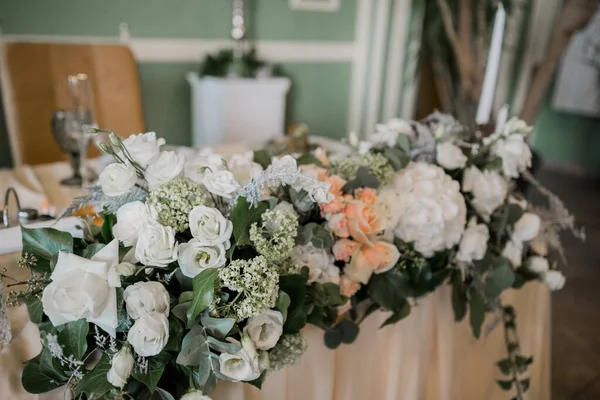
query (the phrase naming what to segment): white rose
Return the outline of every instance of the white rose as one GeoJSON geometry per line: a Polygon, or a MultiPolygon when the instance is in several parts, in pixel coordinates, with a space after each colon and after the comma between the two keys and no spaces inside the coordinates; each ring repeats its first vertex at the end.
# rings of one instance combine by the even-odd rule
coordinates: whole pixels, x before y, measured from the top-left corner
{"type": "Polygon", "coordinates": [[[197,390],[197,391],[188,392],[179,399],[182,400],[211,400],[211,398],[207,396],[203,395],[202,391],[201,390],[197,390]]]}
{"type": "Polygon", "coordinates": [[[196,239],[193,239],[188,242],[180,245],[178,262],[182,273],[188,277],[193,278],[207,268],[219,268],[225,265],[226,261],[226,251],[223,244],[213,245],[204,245],[196,239]]]}
{"type": "Polygon", "coordinates": [[[122,141],[133,160],[143,168],[144,168],[158,159],[161,145],[165,144],[165,140],[162,138],[157,139],[155,132],[146,132],[148,133],[131,135],[126,139],[122,141]]]}
{"type": "Polygon", "coordinates": [[[119,246],[117,240],[113,240],[90,259],[86,259],[71,253],[59,252],[57,263],[50,277],[52,281],[43,291],[42,298],[43,312],[47,315],[54,326],[59,326],[72,321],[83,319],[98,326],[114,337],[117,324],[117,312],[116,289],[109,284],[108,277],[109,269],[118,263],[118,255],[119,246]]]}
{"type": "Polygon", "coordinates": [[[523,249],[522,243],[518,242],[511,241],[509,240],[506,244],[503,250],[502,255],[506,258],[512,263],[514,268],[517,268],[521,266],[523,249]]]}
{"type": "Polygon", "coordinates": [[[283,332],[283,316],[279,311],[269,310],[249,319],[243,331],[243,333],[249,336],[252,340],[257,348],[261,350],[268,350],[274,347],[277,343],[283,332]]]}
{"type": "Polygon", "coordinates": [[[537,256],[533,256],[528,259],[527,264],[527,268],[531,271],[537,274],[541,274],[546,272],[549,271],[549,264],[548,260],[544,257],[537,256]]]}
{"type": "Polygon", "coordinates": [[[170,309],[170,299],[168,291],[160,282],[151,281],[149,282],[138,282],[133,285],[127,287],[124,292],[123,297],[126,304],[126,309],[129,316],[134,320],[139,319],[142,315],[150,313],[161,313],[168,316],[170,309]]]}
{"type": "Polygon", "coordinates": [[[532,158],[532,154],[530,148],[522,134],[513,134],[506,137],[503,137],[497,140],[492,147],[492,154],[496,155],[502,159],[502,164],[503,172],[506,177],[517,178],[519,177],[519,173],[524,171],[531,166],[532,158]]]}
{"type": "Polygon", "coordinates": [[[98,182],[102,189],[105,195],[110,197],[115,196],[120,196],[128,193],[134,186],[137,182],[137,176],[135,168],[133,166],[119,163],[110,164],[100,173],[98,182]]]}
{"type": "Polygon", "coordinates": [[[534,239],[538,234],[540,230],[541,224],[541,220],[538,215],[531,213],[524,213],[520,219],[515,223],[514,228],[512,235],[512,240],[522,242],[528,241],[534,239]]]}
{"type": "Polygon", "coordinates": [[[155,221],[148,221],[142,227],[140,231],[140,235],[136,244],[135,251],[135,256],[138,261],[147,266],[163,268],[172,262],[177,261],[178,249],[178,244],[175,240],[175,230],[171,227],[166,227],[155,221]]]}
{"type": "Polygon", "coordinates": [[[463,192],[473,192],[473,205],[485,220],[488,221],[490,216],[496,208],[503,204],[508,192],[508,184],[504,178],[496,172],[488,170],[482,171],[473,166],[466,170],[463,177],[463,192]]]}
{"type": "Polygon", "coordinates": [[[156,219],[156,214],[153,209],[140,201],[134,201],[121,206],[118,210],[116,215],[117,219],[117,223],[113,227],[113,235],[127,247],[132,246],[135,244],[139,236],[141,227],[150,220],[156,219]]]}
{"type": "Polygon", "coordinates": [[[472,218],[467,228],[463,234],[461,241],[459,245],[459,250],[456,258],[458,261],[470,263],[474,260],[481,260],[485,255],[487,248],[487,243],[489,239],[489,231],[487,225],[483,224],[477,224],[475,218],[472,218]]]}
{"type": "Polygon", "coordinates": [[[117,388],[123,388],[131,374],[134,363],[134,359],[129,346],[125,344],[118,353],[112,358],[111,367],[107,374],[107,381],[117,388]]]}
{"type": "Polygon", "coordinates": [[[195,207],[190,211],[189,218],[190,229],[192,236],[204,245],[215,245],[224,244],[226,250],[230,245],[229,240],[231,236],[233,227],[232,222],[226,219],[220,211],[215,208],[200,205],[195,207]]]}
{"type": "Polygon", "coordinates": [[[338,267],[334,265],[335,260],[334,256],[326,250],[315,247],[310,241],[308,244],[301,246],[297,246],[292,249],[290,256],[295,265],[301,268],[305,266],[309,268],[309,278],[307,283],[317,282],[320,283],[326,283],[328,282],[339,283],[339,278],[340,272],[338,267]]]}
{"type": "Polygon", "coordinates": [[[399,221],[394,233],[397,237],[406,242],[413,242],[415,249],[426,257],[431,257],[435,252],[454,247],[459,242],[465,228],[466,220],[466,205],[458,184],[438,166],[416,161],[397,173],[394,184],[398,199],[397,209],[399,216],[399,221]]]}
{"type": "Polygon", "coordinates": [[[169,323],[167,317],[164,313],[150,313],[141,315],[128,332],[127,339],[137,354],[143,357],[148,357],[157,355],[163,350],[167,343],[169,338],[169,323]]]}
{"type": "Polygon", "coordinates": [[[563,288],[566,281],[565,276],[561,272],[557,271],[548,271],[543,275],[543,279],[544,283],[548,286],[551,291],[557,291],[563,288]]]}
{"type": "Polygon", "coordinates": [[[185,157],[183,154],[179,154],[173,151],[162,151],[154,162],[147,167],[144,173],[144,176],[148,184],[151,191],[177,177],[182,175],[185,161],[185,157]]]}
{"type": "Polygon", "coordinates": [[[233,174],[236,181],[243,186],[247,185],[253,178],[256,179],[263,170],[260,164],[254,162],[254,153],[250,151],[243,154],[235,154],[229,159],[227,165],[229,169],[233,174]]]}
{"type": "Polygon", "coordinates": [[[503,129],[502,133],[506,136],[514,134],[518,134],[527,135],[533,131],[533,127],[528,125],[525,121],[520,119],[517,117],[513,117],[507,121],[503,129]]]}
{"type": "Polygon", "coordinates": [[[222,373],[236,382],[243,381],[251,381],[256,379],[260,376],[264,369],[260,362],[259,357],[253,342],[248,336],[243,335],[241,341],[242,348],[234,354],[225,353],[221,353],[219,357],[220,365],[220,372],[222,373]]]}
{"type": "Polygon", "coordinates": [[[224,170],[225,171],[206,171],[202,177],[202,183],[209,192],[227,199],[231,199],[236,192],[240,190],[240,185],[236,180],[232,172],[224,170]]]}
{"type": "Polygon", "coordinates": [[[437,163],[445,169],[449,170],[460,169],[465,167],[467,160],[467,158],[459,147],[450,142],[438,143],[436,153],[437,163]]]}
{"type": "Polygon", "coordinates": [[[184,167],[184,175],[200,185],[202,182],[202,178],[206,172],[224,170],[226,169],[221,155],[214,153],[211,148],[205,148],[195,155],[186,160],[184,167]]]}

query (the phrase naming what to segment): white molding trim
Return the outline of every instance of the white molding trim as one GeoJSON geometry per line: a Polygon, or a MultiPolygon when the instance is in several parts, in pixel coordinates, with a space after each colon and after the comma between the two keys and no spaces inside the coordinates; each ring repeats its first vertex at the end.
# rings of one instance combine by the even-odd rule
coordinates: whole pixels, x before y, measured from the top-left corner
{"type": "Polygon", "coordinates": [[[294,10],[319,11],[326,12],[336,12],[340,10],[341,0],[289,0],[290,8],[294,10]]]}
{"type": "Polygon", "coordinates": [[[383,122],[387,121],[398,116],[398,109],[401,96],[403,71],[404,67],[403,63],[406,49],[406,42],[410,26],[410,16],[411,0],[396,0],[393,7],[393,13],[389,47],[388,54],[389,52],[385,83],[385,99],[383,113],[383,122]]]}
{"type": "Polygon", "coordinates": [[[366,88],[366,75],[369,56],[369,41],[373,4],[372,0],[357,0],[357,5],[355,27],[355,42],[350,87],[348,122],[348,131],[360,134],[363,118],[363,104],[366,88]]]}
{"type": "MultiPolygon", "coordinates": [[[[355,60],[355,46],[353,42],[328,41],[324,42],[310,41],[274,41],[260,40],[253,42],[259,55],[274,62],[346,62],[355,60]]],[[[163,62],[167,63],[188,62],[199,62],[204,55],[232,45],[232,41],[225,39],[221,40],[205,39],[178,39],[140,38],[132,37],[128,43],[131,47],[137,61],[142,62],[163,62]]],[[[54,43],[80,43],[84,44],[95,43],[123,43],[118,37],[67,36],[27,35],[3,35],[1,40],[11,42],[54,43]]]]}
{"type": "Polygon", "coordinates": [[[377,6],[374,26],[374,38],[372,47],[373,49],[371,56],[372,61],[369,79],[369,91],[367,101],[367,110],[365,130],[370,133],[379,121],[379,117],[381,94],[383,83],[384,65],[387,40],[390,4],[390,0],[377,0],[377,6]]]}

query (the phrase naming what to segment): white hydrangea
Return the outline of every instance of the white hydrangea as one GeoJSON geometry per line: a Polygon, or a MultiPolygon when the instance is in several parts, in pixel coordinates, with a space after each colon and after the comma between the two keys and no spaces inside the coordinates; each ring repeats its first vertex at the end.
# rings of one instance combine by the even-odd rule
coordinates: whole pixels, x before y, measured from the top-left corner
{"type": "Polygon", "coordinates": [[[396,176],[394,183],[399,202],[397,209],[400,216],[398,225],[394,232],[396,236],[406,242],[413,242],[416,250],[427,257],[432,256],[435,252],[450,248],[458,243],[464,231],[466,222],[466,206],[458,183],[445,173],[443,169],[437,166],[422,162],[415,162],[399,172],[396,176]]]}
{"type": "Polygon", "coordinates": [[[332,282],[338,284],[340,279],[340,269],[334,264],[335,260],[332,254],[324,249],[316,248],[310,241],[307,245],[293,247],[291,254],[292,261],[300,268],[307,266],[309,269],[309,279],[307,283],[317,282],[322,283],[332,282]]]}

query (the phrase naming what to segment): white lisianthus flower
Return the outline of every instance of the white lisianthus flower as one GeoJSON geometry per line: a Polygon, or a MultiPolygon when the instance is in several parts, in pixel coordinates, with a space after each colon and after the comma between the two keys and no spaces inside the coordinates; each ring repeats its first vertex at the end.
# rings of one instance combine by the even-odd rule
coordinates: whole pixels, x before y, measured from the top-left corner
{"type": "Polygon", "coordinates": [[[506,244],[502,252],[502,256],[508,259],[512,264],[514,268],[520,267],[522,263],[523,246],[521,242],[517,242],[509,240],[506,244]]]}
{"type": "Polygon", "coordinates": [[[273,209],[273,211],[281,211],[289,214],[292,215],[297,218],[299,214],[295,211],[294,206],[290,203],[286,201],[280,201],[273,209]]]}
{"type": "Polygon", "coordinates": [[[110,268],[118,263],[118,255],[119,246],[117,240],[113,240],[90,259],[86,259],[71,253],[59,252],[57,263],[50,277],[52,281],[43,291],[42,298],[43,312],[47,315],[54,326],[59,326],[66,323],[82,319],[95,324],[114,337],[117,325],[117,302],[116,287],[109,285],[108,276],[110,268]]]}
{"type": "Polygon", "coordinates": [[[207,396],[203,395],[202,391],[201,390],[197,390],[197,391],[188,392],[179,399],[182,400],[211,400],[211,398],[207,396]]]}
{"type": "Polygon", "coordinates": [[[148,221],[142,227],[140,231],[140,235],[136,244],[135,251],[135,256],[137,260],[146,266],[164,268],[169,264],[177,260],[178,250],[178,244],[175,240],[175,230],[171,227],[166,227],[155,221],[148,221]]]}
{"type": "Polygon", "coordinates": [[[508,190],[508,184],[504,178],[496,172],[488,170],[482,171],[473,166],[466,170],[463,176],[463,192],[473,192],[473,205],[475,208],[487,222],[494,210],[504,203],[508,190]]]}
{"type": "Polygon", "coordinates": [[[165,287],[160,282],[152,281],[147,282],[138,282],[126,288],[123,295],[123,299],[126,304],[126,309],[128,314],[132,319],[137,320],[143,315],[150,313],[161,313],[168,316],[170,311],[170,299],[169,294],[165,287]]]}
{"type": "Polygon", "coordinates": [[[536,256],[531,256],[527,261],[527,268],[531,271],[537,274],[542,274],[548,271],[549,271],[549,264],[548,260],[544,257],[536,256]]]}
{"type": "Polygon", "coordinates": [[[107,374],[107,381],[117,388],[123,388],[131,374],[135,360],[134,359],[129,345],[124,345],[118,353],[111,359],[111,367],[107,374]]]}
{"type": "Polygon", "coordinates": [[[235,179],[240,185],[245,186],[250,182],[252,178],[257,178],[263,170],[260,164],[254,162],[254,153],[250,151],[245,153],[232,155],[227,163],[228,168],[233,174],[235,179]]]}
{"type": "Polygon", "coordinates": [[[130,329],[126,338],[137,354],[143,357],[148,357],[157,355],[163,350],[167,343],[169,338],[169,323],[167,317],[164,313],[156,312],[141,315],[130,329]]]}
{"type": "Polygon", "coordinates": [[[532,158],[532,154],[530,148],[522,134],[513,134],[506,137],[502,137],[497,140],[492,147],[492,153],[502,159],[502,166],[503,172],[506,177],[515,178],[519,178],[519,173],[524,171],[531,166],[532,158]]]}
{"type": "Polygon", "coordinates": [[[232,222],[225,218],[218,209],[200,205],[195,207],[190,211],[189,220],[190,230],[194,238],[204,245],[215,245],[224,244],[225,249],[229,249],[230,245],[229,240],[231,236],[233,227],[232,222]]]}
{"type": "Polygon", "coordinates": [[[154,162],[147,167],[144,173],[144,176],[148,184],[151,191],[177,177],[182,175],[185,161],[185,157],[183,154],[179,154],[173,151],[162,151],[154,162]]]}
{"type": "Polygon", "coordinates": [[[124,244],[125,247],[134,246],[139,236],[141,227],[150,220],[156,220],[156,212],[153,208],[148,206],[140,201],[135,201],[122,205],[118,210],[116,215],[117,219],[117,223],[113,227],[113,236],[124,244]]]}
{"type": "Polygon", "coordinates": [[[553,270],[554,271],[549,271],[543,274],[543,279],[544,283],[548,286],[551,291],[557,291],[563,288],[566,281],[565,276],[561,272],[553,270]]]}
{"type": "Polygon", "coordinates": [[[123,140],[123,143],[133,160],[139,165],[144,168],[158,159],[161,146],[165,144],[165,140],[162,138],[157,139],[155,132],[149,132],[142,134],[136,134],[130,135],[127,139],[123,140]]]}
{"type": "Polygon", "coordinates": [[[209,192],[227,199],[231,199],[236,192],[240,190],[240,185],[236,180],[232,172],[224,170],[222,171],[210,171],[206,170],[202,177],[202,183],[209,192]]]}
{"type": "Polygon", "coordinates": [[[251,381],[256,379],[260,376],[264,369],[264,365],[261,365],[257,351],[253,342],[247,335],[243,335],[241,341],[242,348],[234,354],[221,353],[219,357],[221,373],[230,378],[235,382],[244,381],[251,381]]]}
{"type": "Polygon", "coordinates": [[[223,244],[211,245],[204,245],[196,239],[193,239],[188,242],[180,245],[178,262],[182,273],[188,277],[193,278],[207,268],[219,268],[224,266],[226,262],[226,251],[223,244]]]}
{"type": "Polygon", "coordinates": [[[460,169],[465,167],[467,160],[467,158],[459,147],[450,142],[446,142],[437,144],[436,151],[436,158],[439,165],[445,169],[450,170],[460,169]]]}
{"type": "Polygon", "coordinates": [[[485,255],[487,248],[487,243],[489,239],[489,231],[487,225],[483,224],[477,224],[475,218],[472,218],[469,223],[467,228],[463,234],[459,246],[459,250],[456,258],[458,261],[470,263],[475,260],[481,260],[485,255]]]}
{"type": "Polygon", "coordinates": [[[538,234],[540,230],[541,224],[541,220],[539,216],[533,213],[524,213],[520,219],[515,223],[512,235],[512,241],[524,242],[529,241],[535,238],[538,234]]]}
{"type": "Polygon", "coordinates": [[[137,176],[135,168],[129,164],[111,163],[100,173],[98,182],[102,189],[105,195],[110,197],[119,196],[129,193],[132,188],[134,187],[137,182],[137,176]]]}
{"type": "Polygon", "coordinates": [[[276,345],[283,332],[283,316],[279,311],[269,310],[249,319],[246,326],[244,328],[243,333],[251,338],[257,348],[261,350],[269,350],[276,345]]]}
{"type": "Polygon", "coordinates": [[[466,222],[466,206],[458,183],[445,173],[443,169],[438,166],[420,162],[414,162],[397,173],[394,184],[399,200],[397,207],[400,216],[398,225],[394,232],[397,237],[406,242],[413,242],[415,249],[426,257],[432,256],[435,252],[450,248],[458,243],[464,231],[466,222]]]}
{"type": "Polygon", "coordinates": [[[292,249],[290,256],[294,264],[300,268],[307,266],[309,269],[309,278],[307,282],[309,284],[314,282],[323,283],[331,282],[339,284],[340,269],[334,264],[335,260],[332,254],[326,250],[315,247],[310,241],[308,244],[301,246],[297,246],[292,249]]]}

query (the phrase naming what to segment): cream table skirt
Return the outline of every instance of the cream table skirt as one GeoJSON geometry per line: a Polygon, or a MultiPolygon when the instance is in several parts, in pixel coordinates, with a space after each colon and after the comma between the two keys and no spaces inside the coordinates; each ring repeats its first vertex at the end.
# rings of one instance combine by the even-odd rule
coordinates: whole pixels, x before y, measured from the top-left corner
{"type": "MultiPolygon", "coordinates": [[[[387,316],[383,313],[375,313],[360,325],[361,331],[356,342],[333,351],[324,347],[322,331],[309,326],[303,331],[310,345],[300,364],[272,374],[267,380],[261,391],[245,384],[222,383],[211,397],[215,400],[442,400],[464,400],[509,399],[508,395],[497,387],[494,380],[503,378],[494,364],[506,355],[502,325],[498,326],[488,337],[477,340],[472,336],[467,318],[460,324],[454,323],[449,287],[442,287],[425,299],[421,299],[409,317],[394,326],[378,329],[387,316]]],[[[504,303],[515,305],[523,355],[534,355],[534,362],[529,371],[531,382],[528,398],[534,400],[550,399],[550,297],[546,287],[538,283],[529,283],[523,290],[506,292],[503,297],[504,303]]],[[[53,393],[43,396],[30,395],[23,390],[20,384],[22,362],[36,355],[40,351],[39,334],[36,326],[29,322],[26,312],[22,307],[9,311],[15,340],[0,352],[0,399],[62,399],[62,393],[53,393]]],[[[0,194],[10,185],[17,183],[29,192],[22,196],[24,205],[38,208],[46,197],[51,204],[61,207],[68,205],[71,190],[60,187],[56,181],[69,174],[67,164],[61,163],[32,168],[23,167],[16,171],[0,171],[0,194]]],[[[0,256],[0,267],[5,266],[17,273],[16,267],[17,253],[0,256]]]]}

